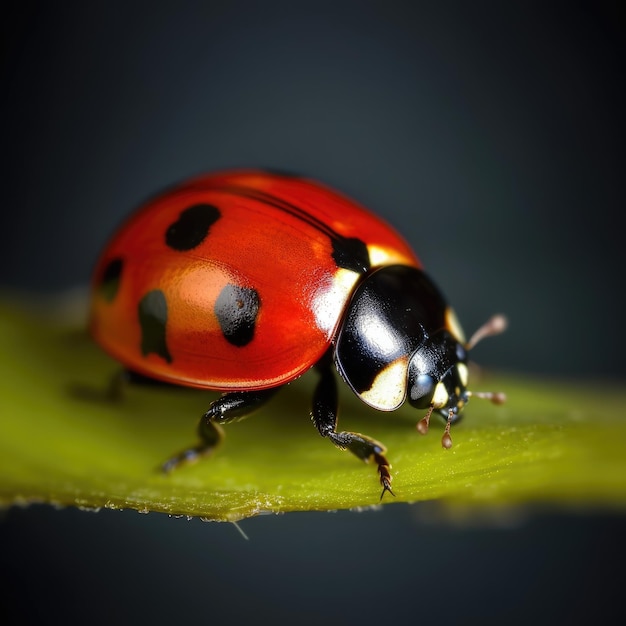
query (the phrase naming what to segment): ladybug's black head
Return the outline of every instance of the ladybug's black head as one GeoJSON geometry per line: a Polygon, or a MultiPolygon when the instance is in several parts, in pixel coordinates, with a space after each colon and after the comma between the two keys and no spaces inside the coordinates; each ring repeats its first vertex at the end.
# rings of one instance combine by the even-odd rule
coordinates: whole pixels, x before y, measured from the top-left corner
{"type": "MultiPolygon", "coordinates": [[[[363,402],[379,410],[390,411],[398,409],[407,399],[412,406],[427,411],[426,417],[420,422],[419,431],[426,432],[431,413],[436,410],[448,420],[443,445],[450,446],[449,425],[457,419],[471,395],[484,395],[468,392],[468,352],[482,337],[504,330],[504,318],[496,316],[484,326],[467,343],[453,312],[431,280],[418,268],[399,265],[378,268],[363,279],[357,287],[349,303],[337,336],[334,356],[338,371],[363,402]]],[[[491,399],[502,399],[502,395],[490,394],[491,399]]]]}
{"type": "Polygon", "coordinates": [[[462,344],[453,337],[449,331],[443,330],[428,338],[412,356],[409,363],[408,374],[408,395],[407,399],[412,406],[419,409],[426,409],[430,407],[445,413],[447,418],[448,409],[454,408],[457,414],[468,399],[466,389],[468,380],[467,357],[467,352],[462,344]]]}
{"type": "Polygon", "coordinates": [[[452,442],[449,432],[451,424],[460,420],[464,408],[471,396],[486,398],[498,404],[504,402],[504,395],[500,393],[480,392],[473,393],[467,389],[468,381],[468,351],[485,336],[496,334],[503,331],[507,321],[501,316],[495,316],[477,331],[467,343],[461,341],[446,328],[429,337],[412,356],[409,363],[407,401],[416,408],[427,410],[426,416],[418,423],[418,431],[423,434],[427,433],[430,417],[433,411],[439,412],[447,421],[445,432],[442,441],[443,447],[451,448],[452,442]]]}

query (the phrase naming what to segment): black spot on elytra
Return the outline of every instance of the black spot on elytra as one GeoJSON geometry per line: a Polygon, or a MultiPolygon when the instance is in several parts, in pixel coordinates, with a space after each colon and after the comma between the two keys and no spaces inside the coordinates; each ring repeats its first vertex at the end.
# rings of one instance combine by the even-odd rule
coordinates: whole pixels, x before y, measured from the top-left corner
{"type": "Polygon", "coordinates": [[[207,236],[212,225],[221,217],[221,213],[215,206],[207,204],[197,204],[186,209],[181,212],[177,221],[171,224],[168,228],[165,235],[165,239],[167,246],[177,251],[187,251],[196,247],[202,243],[207,236]]]}
{"type": "Polygon", "coordinates": [[[260,302],[258,293],[255,289],[243,287],[229,283],[221,291],[216,301],[214,310],[225,339],[234,346],[241,347],[245,346],[253,339],[256,321],[259,312],[260,302]]]}
{"type": "Polygon", "coordinates": [[[96,288],[102,297],[109,302],[112,302],[115,298],[119,288],[121,275],[123,268],[123,260],[120,258],[114,258],[106,266],[99,277],[96,288]]]}
{"type": "Polygon", "coordinates": [[[169,352],[166,341],[166,328],[168,315],[167,302],[164,293],[160,290],[154,290],[147,293],[141,300],[138,307],[138,314],[141,331],[141,350],[143,355],[156,354],[160,356],[169,363],[173,362],[169,352]]]}
{"type": "Polygon", "coordinates": [[[338,267],[359,273],[366,273],[370,268],[370,264],[369,255],[366,244],[361,240],[357,238],[347,238],[341,237],[332,239],[332,249],[333,247],[332,257],[338,267]]]}

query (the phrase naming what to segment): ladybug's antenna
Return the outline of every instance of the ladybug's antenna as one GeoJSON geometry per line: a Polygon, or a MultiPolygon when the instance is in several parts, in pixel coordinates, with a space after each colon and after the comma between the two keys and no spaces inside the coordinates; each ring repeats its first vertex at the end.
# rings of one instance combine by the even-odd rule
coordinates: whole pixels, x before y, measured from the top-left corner
{"type": "Polygon", "coordinates": [[[452,439],[450,433],[451,423],[455,413],[454,409],[450,408],[448,413],[448,417],[443,436],[441,442],[443,448],[448,449],[452,448],[452,439]]]}
{"type": "Polygon", "coordinates": [[[466,350],[470,350],[483,339],[487,337],[499,334],[505,331],[508,325],[508,320],[503,314],[496,314],[474,332],[470,339],[465,346],[466,350]]]}
{"type": "Polygon", "coordinates": [[[502,392],[472,392],[468,390],[466,393],[470,397],[475,397],[481,399],[485,399],[490,400],[493,404],[500,405],[504,404],[506,401],[506,394],[502,392]]]}
{"type": "Polygon", "coordinates": [[[427,413],[418,423],[416,427],[420,434],[425,435],[428,433],[429,425],[430,418],[432,414],[435,406],[431,404],[428,409],[427,413]]]}
{"type": "MultiPolygon", "coordinates": [[[[508,325],[508,320],[503,314],[497,314],[492,317],[478,329],[473,334],[465,347],[469,350],[473,348],[478,342],[487,337],[499,334],[505,331],[508,325]]],[[[490,400],[493,404],[500,405],[506,403],[506,395],[502,392],[472,392],[468,390],[467,393],[468,397],[473,397],[490,400]]]]}

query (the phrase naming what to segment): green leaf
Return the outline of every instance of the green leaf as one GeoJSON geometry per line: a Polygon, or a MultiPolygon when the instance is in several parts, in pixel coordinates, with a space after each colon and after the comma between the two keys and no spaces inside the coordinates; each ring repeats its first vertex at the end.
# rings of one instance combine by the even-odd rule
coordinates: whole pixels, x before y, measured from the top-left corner
{"type": "MultiPolygon", "coordinates": [[[[0,504],[44,502],[90,508],[125,508],[232,521],[267,512],[341,509],[379,505],[380,488],[375,470],[318,436],[308,417],[308,406],[316,376],[310,373],[281,392],[268,406],[244,422],[227,426],[225,443],[210,458],[165,476],[157,470],[159,463],[194,441],[196,421],[216,395],[208,392],[170,388],[129,388],[118,403],[106,399],[105,388],[118,367],[94,345],[83,330],[33,314],[6,298],[0,306],[0,407],[0,504]]],[[[476,400],[467,409],[465,419],[452,429],[454,448],[445,451],[441,446],[442,424],[433,418],[428,436],[420,436],[414,427],[420,416],[408,408],[390,414],[369,410],[342,385],[340,428],[363,432],[385,443],[393,468],[395,499],[387,494],[382,504],[431,500],[468,506],[544,503],[624,509],[626,505],[626,423],[621,415],[626,395],[621,387],[549,381],[502,375],[484,377],[473,386],[506,391],[509,403],[500,407],[476,400]]]]}

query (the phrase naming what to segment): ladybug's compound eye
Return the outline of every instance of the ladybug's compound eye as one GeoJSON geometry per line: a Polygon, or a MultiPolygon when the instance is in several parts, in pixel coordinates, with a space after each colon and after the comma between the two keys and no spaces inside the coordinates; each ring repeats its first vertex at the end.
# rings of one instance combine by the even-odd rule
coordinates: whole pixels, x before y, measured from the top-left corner
{"type": "Polygon", "coordinates": [[[420,374],[410,385],[408,398],[411,405],[417,408],[426,408],[430,406],[437,382],[433,377],[427,374],[420,374]]]}

